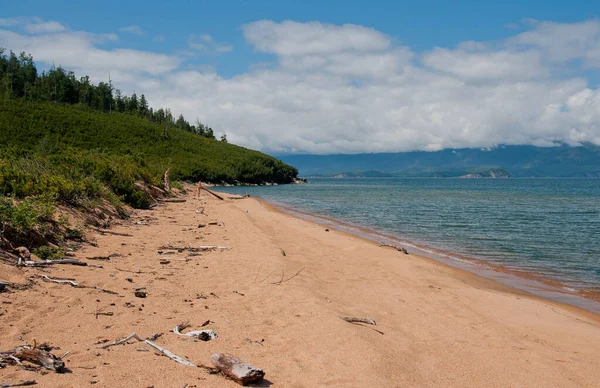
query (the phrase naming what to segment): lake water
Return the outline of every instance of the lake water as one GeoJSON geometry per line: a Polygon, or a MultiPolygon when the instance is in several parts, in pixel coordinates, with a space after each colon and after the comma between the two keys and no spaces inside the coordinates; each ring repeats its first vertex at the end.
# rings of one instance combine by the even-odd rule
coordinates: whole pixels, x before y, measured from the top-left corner
{"type": "Polygon", "coordinates": [[[246,193],[295,210],[319,215],[373,231],[375,238],[389,237],[393,242],[415,248],[447,261],[474,266],[539,282],[569,294],[576,294],[600,301],[600,180],[570,179],[449,179],[381,178],[312,178],[309,184],[254,187],[222,187],[220,191],[241,194],[246,193]]]}

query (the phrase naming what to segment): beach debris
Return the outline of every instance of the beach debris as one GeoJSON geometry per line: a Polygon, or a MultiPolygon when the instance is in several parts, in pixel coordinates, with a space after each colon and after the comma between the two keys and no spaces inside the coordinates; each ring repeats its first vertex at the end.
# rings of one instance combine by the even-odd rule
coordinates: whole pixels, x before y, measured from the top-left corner
{"type": "Polygon", "coordinates": [[[38,383],[34,380],[21,380],[17,382],[6,382],[0,383],[0,388],[6,388],[15,387],[28,386],[35,385],[38,383]]]}
{"type": "Polygon", "coordinates": [[[44,344],[37,347],[35,340],[33,346],[27,345],[18,347],[10,351],[0,352],[0,364],[8,363],[22,365],[23,360],[33,364],[41,366],[49,370],[59,373],[64,371],[65,364],[62,358],[58,358],[54,354],[50,353],[51,347],[44,344]]]}
{"type": "Polygon", "coordinates": [[[170,203],[182,203],[188,201],[185,199],[162,199],[161,202],[170,203]]]}
{"type": "Polygon", "coordinates": [[[170,264],[170,260],[160,260],[159,263],[163,265],[165,265],[170,264]]]}
{"type": "Polygon", "coordinates": [[[121,254],[115,253],[104,256],[98,256],[86,257],[87,260],[107,261],[110,261],[112,257],[113,258],[119,257],[123,257],[123,255],[121,254]]]}
{"type": "Polygon", "coordinates": [[[393,245],[384,243],[383,242],[379,244],[381,245],[379,246],[384,247],[390,247],[396,249],[396,250],[401,252],[405,254],[409,254],[406,248],[393,245]]]}
{"type": "Polygon", "coordinates": [[[133,237],[133,235],[125,233],[121,233],[107,230],[103,229],[95,228],[93,230],[101,234],[108,234],[117,236],[128,237],[133,237]]]}
{"type": "Polygon", "coordinates": [[[147,293],[146,292],[141,290],[142,289],[136,289],[134,292],[134,296],[140,298],[145,298],[147,297],[147,293]]]}
{"type": "Polygon", "coordinates": [[[285,256],[283,257],[287,256],[286,252],[283,250],[281,250],[282,256],[285,256]]]}
{"type": "Polygon", "coordinates": [[[195,213],[198,214],[204,214],[204,212],[205,208],[201,207],[203,208],[200,208],[200,210],[195,210],[195,213]]]}
{"type": "Polygon", "coordinates": [[[205,246],[193,247],[187,246],[183,247],[179,247],[167,245],[168,246],[162,246],[157,249],[164,250],[176,250],[179,252],[187,251],[192,252],[199,252],[215,250],[225,250],[232,249],[226,246],[205,246]]]}
{"type": "Polygon", "coordinates": [[[60,259],[58,260],[53,260],[31,261],[23,261],[21,265],[28,267],[35,267],[48,266],[58,264],[68,264],[80,266],[87,266],[88,264],[86,262],[74,259],[60,259]]]}
{"type": "Polygon", "coordinates": [[[354,323],[363,323],[372,325],[376,325],[376,321],[374,319],[370,318],[366,318],[352,317],[342,316],[341,319],[347,322],[354,323]]]}
{"type": "Polygon", "coordinates": [[[329,229],[327,228],[324,230],[327,232],[329,232],[329,229]]]}
{"type": "Polygon", "coordinates": [[[0,282],[0,292],[1,292],[10,284],[5,282],[0,282]]]}
{"type": "Polygon", "coordinates": [[[300,270],[290,277],[286,279],[284,279],[284,270],[282,270],[282,275],[281,279],[277,282],[270,283],[276,285],[281,285],[281,284],[290,280],[294,278],[300,274],[305,268],[306,267],[304,267],[300,269],[300,270]]]}
{"type": "Polygon", "coordinates": [[[210,358],[212,363],[220,372],[241,385],[245,385],[249,383],[259,381],[263,379],[265,375],[264,371],[233,356],[220,353],[215,353],[210,358]]]}
{"type": "Polygon", "coordinates": [[[97,290],[106,293],[114,295],[118,295],[118,293],[113,291],[104,289],[96,286],[90,286],[78,284],[74,279],[69,279],[51,278],[46,275],[38,275],[36,276],[46,282],[50,282],[60,284],[68,284],[76,288],[88,288],[97,290]]]}
{"type": "Polygon", "coordinates": [[[158,351],[162,354],[175,361],[183,365],[194,367],[198,367],[198,366],[189,361],[178,356],[174,354],[168,350],[161,347],[156,344],[152,341],[157,339],[159,335],[156,334],[146,339],[140,337],[135,333],[133,333],[128,336],[120,340],[118,340],[112,343],[99,346],[100,349],[106,349],[113,346],[124,344],[130,340],[134,339],[140,342],[143,342],[158,351]]]}
{"type": "Polygon", "coordinates": [[[241,296],[245,296],[245,294],[237,291],[235,290],[232,292],[241,296]]]}
{"type": "Polygon", "coordinates": [[[202,228],[206,227],[206,224],[202,223],[201,222],[198,226],[198,228],[202,228]]]}
{"type": "Polygon", "coordinates": [[[210,190],[205,187],[202,187],[200,188],[206,191],[220,200],[224,200],[225,199],[221,196],[210,190]]]}
{"type": "Polygon", "coordinates": [[[367,326],[363,326],[362,324],[376,325],[375,319],[369,318],[350,317],[344,316],[340,316],[341,319],[349,323],[368,328],[384,336],[384,332],[381,331],[367,326]]]}
{"type": "Polygon", "coordinates": [[[258,340],[253,340],[249,338],[248,338],[243,339],[247,342],[252,343],[256,343],[260,345],[260,346],[264,346],[263,343],[265,341],[264,339],[258,340]]]}
{"type": "Polygon", "coordinates": [[[173,330],[174,333],[181,336],[186,336],[198,339],[202,341],[208,341],[218,338],[217,334],[212,330],[209,329],[205,330],[191,331],[187,333],[181,333],[182,330],[184,330],[190,326],[189,323],[183,323],[176,326],[173,330]]]}

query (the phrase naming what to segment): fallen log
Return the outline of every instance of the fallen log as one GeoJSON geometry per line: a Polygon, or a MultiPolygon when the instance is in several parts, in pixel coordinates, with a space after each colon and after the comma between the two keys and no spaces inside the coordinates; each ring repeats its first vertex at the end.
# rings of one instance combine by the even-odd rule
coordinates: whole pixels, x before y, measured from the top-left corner
{"type": "Polygon", "coordinates": [[[252,365],[245,362],[238,358],[220,353],[215,353],[210,358],[213,365],[222,373],[236,382],[241,385],[245,385],[249,383],[259,381],[263,379],[265,375],[264,371],[252,365]]]}
{"type": "Polygon", "coordinates": [[[28,386],[35,385],[38,383],[34,380],[20,380],[22,381],[12,383],[8,382],[0,383],[0,388],[8,388],[13,387],[28,386]]]}
{"type": "Polygon", "coordinates": [[[224,198],[223,197],[208,189],[204,187],[201,188],[206,191],[220,200],[224,200],[224,198]]]}
{"type": "Polygon", "coordinates": [[[396,249],[396,250],[405,254],[409,254],[406,248],[393,245],[384,243],[380,243],[380,246],[385,247],[390,247],[396,249]]]}
{"type": "Polygon", "coordinates": [[[363,323],[372,325],[376,325],[376,321],[374,319],[370,318],[366,318],[352,317],[342,316],[341,319],[347,322],[352,323],[363,323]]]}
{"type": "Polygon", "coordinates": [[[180,332],[190,326],[188,323],[183,323],[176,326],[173,330],[174,333],[181,336],[186,336],[198,339],[204,341],[208,341],[218,338],[217,334],[211,329],[205,330],[191,331],[186,334],[180,332]]]}
{"type": "Polygon", "coordinates": [[[67,264],[81,266],[86,266],[89,264],[86,262],[74,259],[60,259],[58,260],[54,260],[32,261],[23,261],[23,265],[27,267],[36,267],[47,266],[57,264],[67,264]]]}
{"type": "Polygon", "coordinates": [[[182,203],[188,201],[185,199],[162,199],[161,202],[170,203],[182,203]]]}

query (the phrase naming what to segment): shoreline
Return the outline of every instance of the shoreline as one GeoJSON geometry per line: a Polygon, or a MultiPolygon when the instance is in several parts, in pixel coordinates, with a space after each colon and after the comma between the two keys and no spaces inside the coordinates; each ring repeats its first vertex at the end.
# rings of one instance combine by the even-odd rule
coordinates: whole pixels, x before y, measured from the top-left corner
{"type": "Polygon", "coordinates": [[[451,252],[444,251],[424,245],[403,240],[384,231],[380,231],[305,210],[299,210],[285,204],[259,197],[252,197],[283,213],[323,225],[325,225],[378,244],[382,243],[403,246],[408,248],[419,256],[465,271],[484,278],[498,282],[508,287],[529,293],[538,297],[562,304],[579,308],[600,316],[600,292],[588,290],[576,290],[557,280],[542,276],[523,270],[505,267],[501,265],[493,264],[483,259],[464,256],[451,252]]]}
{"type": "Polygon", "coordinates": [[[446,266],[451,269],[462,272],[472,277],[495,283],[491,288],[498,289],[518,295],[522,295],[548,302],[554,303],[562,308],[569,309],[586,315],[600,323],[600,304],[596,299],[586,298],[578,294],[568,293],[550,285],[538,281],[534,279],[523,278],[509,272],[503,272],[491,266],[487,268],[478,266],[476,262],[472,262],[465,258],[462,262],[451,257],[445,257],[423,249],[413,244],[404,242],[394,237],[363,227],[351,224],[328,217],[294,209],[278,203],[273,203],[259,197],[252,197],[269,210],[323,226],[328,226],[337,231],[382,247],[381,243],[390,244],[395,243],[413,248],[409,252],[420,259],[430,261],[436,265],[446,266]],[[375,237],[380,237],[387,240],[379,240],[375,237]],[[560,300],[561,295],[566,300],[560,300]]]}

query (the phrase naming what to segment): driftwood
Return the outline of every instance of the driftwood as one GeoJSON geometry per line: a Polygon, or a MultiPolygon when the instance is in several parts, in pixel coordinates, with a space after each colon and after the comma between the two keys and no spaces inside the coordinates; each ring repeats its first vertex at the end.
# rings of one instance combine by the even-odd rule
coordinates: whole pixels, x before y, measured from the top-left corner
{"type": "Polygon", "coordinates": [[[162,199],[161,202],[170,203],[182,203],[188,201],[185,199],[162,199]]]}
{"type": "Polygon", "coordinates": [[[169,177],[169,174],[171,170],[169,167],[165,172],[164,177],[164,181],[165,189],[166,191],[170,191],[171,189],[169,177]]]}
{"type": "Polygon", "coordinates": [[[23,259],[19,257],[8,252],[1,250],[0,251],[0,260],[3,261],[13,264],[20,260],[22,260],[23,259]]]}
{"type": "Polygon", "coordinates": [[[93,230],[101,234],[107,234],[125,237],[133,237],[133,235],[125,233],[114,232],[112,231],[96,228],[93,230]]]}
{"type": "Polygon", "coordinates": [[[180,251],[200,252],[214,250],[226,250],[231,248],[224,246],[209,246],[191,247],[187,246],[183,247],[167,246],[162,246],[157,249],[164,250],[176,250],[182,252],[180,251]]]}
{"type": "Polygon", "coordinates": [[[22,265],[29,267],[37,267],[53,265],[58,264],[66,264],[82,266],[87,266],[88,264],[86,262],[74,259],[60,259],[58,260],[54,260],[32,261],[24,261],[22,265]]]}
{"type": "Polygon", "coordinates": [[[223,197],[208,189],[204,187],[201,188],[206,191],[220,200],[224,200],[224,198],[223,197]]]}
{"type": "MultiPolygon", "coordinates": [[[[161,347],[156,344],[149,339],[144,339],[140,337],[135,333],[132,334],[120,340],[116,341],[112,343],[99,346],[99,348],[104,349],[125,343],[132,339],[136,339],[138,341],[143,342],[162,353],[164,355],[179,363],[184,365],[194,367],[198,367],[189,361],[184,359],[161,347]]],[[[150,338],[156,338],[156,335],[150,338]]]]}
{"type": "Polygon", "coordinates": [[[59,358],[52,354],[47,350],[51,349],[47,346],[37,347],[34,340],[34,346],[26,346],[18,347],[13,350],[5,352],[0,352],[0,359],[4,361],[9,361],[15,363],[20,366],[22,361],[26,361],[43,367],[61,374],[64,370],[65,365],[61,358],[59,358]]]}
{"type": "Polygon", "coordinates": [[[384,243],[380,243],[380,246],[385,247],[390,247],[396,249],[396,250],[405,254],[409,254],[406,248],[393,245],[384,243]]]}
{"type": "Polygon", "coordinates": [[[217,334],[212,330],[207,330],[191,331],[186,334],[180,332],[190,326],[188,323],[183,323],[176,326],[173,330],[174,333],[181,336],[186,336],[196,338],[203,341],[208,341],[218,338],[217,334]]]}
{"type": "Polygon", "coordinates": [[[74,281],[70,279],[61,279],[51,278],[46,275],[39,275],[39,276],[43,281],[61,284],[68,284],[76,288],[88,288],[97,290],[106,293],[114,295],[118,295],[118,293],[113,291],[104,289],[96,286],[93,286],[81,285],[74,281]]]}
{"type": "Polygon", "coordinates": [[[352,317],[342,316],[340,318],[347,322],[352,323],[363,323],[372,325],[376,325],[376,321],[374,319],[370,318],[366,318],[352,317]]]}
{"type": "Polygon", "coordinates": [[[10,284],[5,282],[0,282],[0,292],[1,292],[10,284]]]}
{"type": "Polygon", "coordinates": [[[8,382],[0,383],[0,388],[18,387],[23,386],[28,386],[35,385],[38,383],[34,380],[22,380],[18,382],[12,382],[14,383],[8,382]]]}
{"type": "Polygon", "coordinates": [[[264,371],[235,357],[219,353],[215,353],[210,358],[212,363],[219,371],[239,384],[244,385],[253,382],[259,381],[263,379],[265,375],[264,371]]]}
{"type": "Polygon", "coordinates": [[[341,316],[340,318],[345,321],[356,325],[368,328],[384,336],[384,332],[381,331],[367,326],[363,326],[362,324],[376,325],[376,323],[374,319],[370,318],[365,318],[351,317],[341,316]]]}

